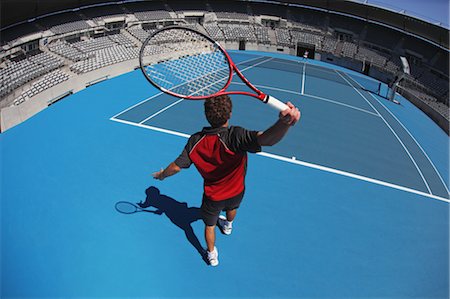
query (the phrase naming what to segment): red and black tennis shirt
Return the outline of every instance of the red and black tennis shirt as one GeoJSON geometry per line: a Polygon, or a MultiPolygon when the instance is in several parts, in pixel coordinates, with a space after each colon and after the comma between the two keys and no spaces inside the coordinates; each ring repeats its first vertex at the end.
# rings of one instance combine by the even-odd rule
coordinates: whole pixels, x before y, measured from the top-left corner
{"type": "Polygon", "coordinates": [[[204,196],[208,199],[215,201],[219,201],[229,199],[243,192],[245,188],[245,179],[247,163],[247,152],[255,153],[261,151],[261,147],[258,142],[257,137],[258,131],[250,131],[240,127],[233,126],[229,127],[212,128],[207,127],[191,136],[179,157],[175,160],[175,164],[181,168],[188,168],[193,163],[203,178],[204,180],[204,196]]]}

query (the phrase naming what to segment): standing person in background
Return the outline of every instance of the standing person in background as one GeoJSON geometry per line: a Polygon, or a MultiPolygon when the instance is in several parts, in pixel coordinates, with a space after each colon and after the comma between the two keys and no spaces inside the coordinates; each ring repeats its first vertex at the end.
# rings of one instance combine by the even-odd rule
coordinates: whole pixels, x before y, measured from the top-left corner
{"type": "Polygon", "coordinates": [[[306,49],[303,55],[304,60],[307,60],[309,55],[309,51],[307,50],[306,49]]]}

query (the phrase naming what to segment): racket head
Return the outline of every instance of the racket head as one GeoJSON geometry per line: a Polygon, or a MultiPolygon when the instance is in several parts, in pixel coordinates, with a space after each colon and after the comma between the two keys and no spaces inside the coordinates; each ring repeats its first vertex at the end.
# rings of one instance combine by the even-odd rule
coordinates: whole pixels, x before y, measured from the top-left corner
{"type": "Polygon", "coordinates": [[[140,68],[145,77],[153,86],[166,93],[176,97],[193,100],[206,99],[223,93],[232,81],[233,64],[228,54],[223,47],[208,36],[196,30],[181,26],[169,26],[154,32],[144,41],[140,50],[139,58],[140,68]]]}
{"type": "Polygon", "coordinates": [[[140,208],[138,208],[135,204],[128,202],[124,201],[120,201],[115,204],[115,209],[119,212],[125,214],[132,214],[137,212],[140,208]]]}

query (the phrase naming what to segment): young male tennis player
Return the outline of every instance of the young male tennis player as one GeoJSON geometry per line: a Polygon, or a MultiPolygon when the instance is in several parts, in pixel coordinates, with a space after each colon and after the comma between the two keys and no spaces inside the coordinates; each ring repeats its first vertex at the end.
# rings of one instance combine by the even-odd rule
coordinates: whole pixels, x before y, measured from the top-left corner
{"type": "Polygon", "coordinates": [[[216,223],[224,234],[229,235],[232,231],[232,223],[245,193],[245,180],[247,161],[247,152],[254,153],[261,151],[261,146],[271,146],[280,141],[287,132],[300,118],[300,111],[294,105],[289,102],[287,104],[289,108],[281,112],[276,123],[263,132],[255,131],[250,131],[241,127],[229,126],[229,121],[232,111],[232,102],[228,95],[223,95],[206,100],[204,105],[206,117],[211,127],[206,127],[200,132],[193,134],[189,139],[184,149],[178,158],[163,170],[153,173],[155,179],[162,180],[177,173],[183,168],[187,168],[194,164],[204,180],[204,191],[201,209],[202,218],[205,224],[205,236],[207,247],[207,258],[211,266],[218,266],[218,252],[215,246],[215,229],[216,223]],[[221,211],[225,211],[226,217],[220,215],[221,211]]]}

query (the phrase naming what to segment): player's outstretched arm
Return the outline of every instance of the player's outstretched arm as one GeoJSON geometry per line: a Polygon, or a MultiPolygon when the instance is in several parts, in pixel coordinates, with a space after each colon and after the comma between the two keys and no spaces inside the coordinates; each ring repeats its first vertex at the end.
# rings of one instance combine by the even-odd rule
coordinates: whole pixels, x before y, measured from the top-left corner
{"type": "Polygon", "coordinates": [[[278,121],[272,126],[263,132],[259,132],[258,137],[258,141],[261,146],[270,146],[274,145],[280,141],[285,135],[291,126],[298,122],[300,118],[300,112],[298,108],[294,106],[290,101],[285,104],[290,108],[280,112],[278,121]]]}
{"type": "Polygon", "coordinates": [[[152,175],[154,179],[161,180],[161,181],[170,176],[174,175],[180,171],[181,169],[180,167],[173,162],[172,162],[164,169],[162,169],[159,171],[153,173],[152,175]]]}

